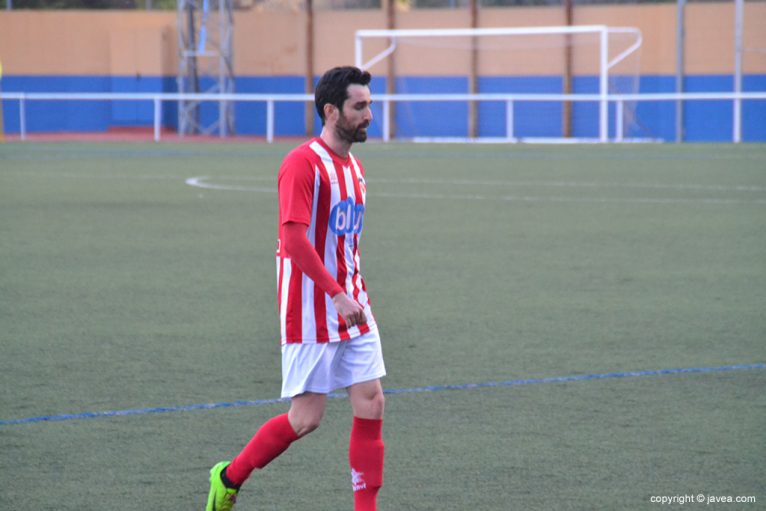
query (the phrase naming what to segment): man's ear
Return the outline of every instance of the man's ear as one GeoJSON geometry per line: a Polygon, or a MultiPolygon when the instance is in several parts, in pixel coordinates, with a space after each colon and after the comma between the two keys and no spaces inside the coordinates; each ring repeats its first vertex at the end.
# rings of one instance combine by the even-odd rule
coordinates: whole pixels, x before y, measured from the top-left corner
{"type": "Polygon", "coordinates": [[[337,108],[333,104],[329,103],[325,103],[323,108],[325,120],[330,120],[330,119],[334,112],[337,112],[337,108]]]}

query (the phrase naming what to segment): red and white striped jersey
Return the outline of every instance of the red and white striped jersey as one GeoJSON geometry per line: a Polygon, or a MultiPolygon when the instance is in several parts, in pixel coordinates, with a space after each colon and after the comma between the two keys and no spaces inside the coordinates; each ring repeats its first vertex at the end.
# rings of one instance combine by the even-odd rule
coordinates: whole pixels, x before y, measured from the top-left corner
{"type": "Polygon", "coordinates": [[[279,201],[279,238],[276,253],[278,298],[282,343],[321,343],[347,340],[367,333],[375,325],[364,281],[360,272],[359,243],[364,221],[366,186],[363,167],[351,154],[345,160],[336,154],[317,136],[291,151],[285,158],[279,171],[278,181],[279,201]],[[300,270],[283,248],[283,225],[288,222],[308,224],[307,237],[330,274],[346,292],[363,307],[367,317],[367,324],[349,327],[338,314],[330,296],[300,270]]]}

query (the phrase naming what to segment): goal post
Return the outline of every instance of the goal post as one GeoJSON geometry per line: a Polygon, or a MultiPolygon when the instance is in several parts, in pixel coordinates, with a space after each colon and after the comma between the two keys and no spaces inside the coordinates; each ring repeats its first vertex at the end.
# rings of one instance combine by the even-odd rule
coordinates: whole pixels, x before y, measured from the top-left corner
{"type": "MultiPolygon", "coordinates": [[[[589,37],[588,57],[596,68],[597,84],[597,141],[607,142],[609,138],[609,101],[611,72],[629,58],[638,62],[639,51],[642,44],[642,36],[639,29],[631,27],[611,27],[604,25],[581,25],[574,26],[517,27],[429,29],[392,29],[358,30],[355,34],[355,63],[358,68],[369,70],[375,66],[384,63],[387,58],[406,45],[428,45],[429,40],[432,48],[441,44],[454,53],[444,59],[454,58],[455,49],[460,44],[453,41],[464,41],[464,49],[482,47],[474,42],[491,40],[504,41],[486,48],[497,50],[503,45],[515,46],[516,50],[524,51],[524,43],[509,42],[524,39],[534,39],[538,43],[526,43],[529,52],[533,45],[547,46],[570,44],[576,37],[589,37]],[[616,37],[621,38],[621,44],[617,45],[610,41],[616,37]],[[372,54],[365,57],[365,50],[372,54]],[[375,44],[365,44],[377,40],[375,44]],[[375,46],[371,52],[369,46],[375,46]],[[563,40],[567,42],[553,42],[563,40]]],[[[638,84],[638,67],[628,73],[635,89],[620,92],[637,93],[638,84]]],[[[551,101],[573,101],[576,94],[551,94],[551,101]]],[[[481,101],[481,94],[471,94],[471,101],[481,101]]],[[[526,75],[533,77],[538,73],[531,69],[526,75]]],[[[430,95],[438,98],[439,92],[423,95],[423,99],[430,95]]],[[[534,64],[535,55],[528,57],[529,64],[534,64]]],[[[513,73],[517,74],[524,69],[512,69],[513,73]]],[[[503,60],[489,55],[489,59],[503,60]]],[[[384,139],[389,138],[384,129],[384,139]]],[[[622,133],[622,127],[614,131],[622,133]]],[[[384,119],[386,127],[388,122],[384,119]]]]}

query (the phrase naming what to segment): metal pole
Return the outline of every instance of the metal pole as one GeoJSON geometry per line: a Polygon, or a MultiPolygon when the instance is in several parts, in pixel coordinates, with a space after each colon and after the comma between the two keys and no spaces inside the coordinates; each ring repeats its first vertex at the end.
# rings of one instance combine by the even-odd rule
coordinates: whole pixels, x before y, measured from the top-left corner
{"type": "MultiPolygon", "coordinates": [[[[476,37],[471,37],[470,71],[469,82],[469,94],[476,94],[478,91],[478,61],[479,57],[476,37]]],[[[478,135],[478,105],[474,100],[469,103],[468,138],[476,138],[478,135]]],[[[478,28],[478,0],[470,0],[470,21],[472,30],[478,28]]]]}
{"type": "Polygon", "coordinates": [[[274,139],[274,100],[268,100],[266,106],[267,116],[266,123],[267,121],[266,132],[267,142],[272,143],[274,139]]]}
{"type": "MultiPolygon", "coordinates": [[[[735,0],[735,62],[734,85],[734,92],[739,95],[742,91],[742,42],[743,28],[744,6],[744,0],[735,0]]],[[[740,143],[742,138],[741,129],[741,111],[742,101],[739,96],[734,100],[733,117],[733,143],[740,143]]]]}
{"type": "Polygon", "coordinates": [[[361,68],[363,64],[362,59],[362,45],[360,36],[357,32],[355,35],[355,67],[361,68]]]}
{"type": "MultiPolygon", "coordinates": [[[[392,136],[396,137],[396,104],[387,101],[384,105],[385,110],[384,117],[386,125],[384,128],[384,141],[388,142],[392,136]]],[[[391,53],[388,63],[386,78],[386,94],[391,95],[396,93],[396,53],[391,53]]],[[[395,30],[397,25],[396,8],[396,0],[387,0],[386,9],[386,25],[388,30],[395,30]]],[[[389,39],[391,44],[396,44],[396,39],[389,39]]],[[[360,42],[360,52],[359,57],[361,63],[361,39],[360,42]]]]}
{"type": "MultiPolygon", "coordinates": [[[[675,80],[677,93],[683,93],[684,89],[684,72],[685,20],[685,8],[686,0],[678,0],[677,6],[676,39],[676,73],[675,80]]],[[[675,128],[676,142],[681,144],[684,140],[684,102],[680,98],[676,103],[675,128]]]]}
{"type": "Polygon", "coordinates": [[[600,142],[605,143],[608,139],[608,48],[608,33],[606,28],[602,28],[600,32],[600,78],[599,91],[600,95],[599,118],[599,136],[600,142]]]}
{"type": "Polygon", "coordinates": [[[161,101],[159,97],[155,97],[153,101],[154,105],[154,141],[159,143],[160,139],[161,115],[161,101]]]}
{"type": "Polygon", "coordinates": [[[512,100],[506,100],[506,138],[508,142],[514,142],[514,105],[512,100]]]}
{"type": "Polygon", "coordinates": [[[25,98],[22,96],[20,99],[19,106],[20,128],[20,139],[25,142],[26,139],[26,114],[25,112],[26,108],[25,98]]]}
{"type": "MultiPolygon", "coordinates": [[[[234,31],[233,0],[225,0],[226,4],[225,43],[221,42],[221,46],[225,49],[225,54],[221,59],[225,61],[227,74],[226,85],[227,83],[226,94],[233,94],[236,84],[236,79],[234,71],[234,60],[233,49],[234,39],[233,35],[234,31]]],[[[227,134],[232,135],[236,133],[235,110],[235,104],[232,102],[227,102],[227,134]]]]}
{"type": "MultiPolygon", "coordinates": [[[[306,94],[314,94],[314,77],[315,73],[314,50],[314,41],[315,37],[313,0],[306,0],[306,45],[305,49],[306,53],[305,67],[305,89],[306,94]]],[[[304,108],[306,132],[306,136],[310,137],[314,135],[315,128],[314,123],[314,104],[309,102],[304,108]]],[[[359,45],[359,41],[357,37],[357,48],[359,45]]]]}
{"type": "MultiPolygon", "coordinates": [[[[188,51],[193,53],[182,56],[187,62],[188,67],[186,69],[187,75],[183,78],[188,79],[191,93],[196,94],[200,93],[196,49],[197,51],[195,21],[193,0],[187,0],[185,4],[187,19],[187,24],[186,28],[188,35],[187,47],[181,50],[184,52],[188,51]]],[[[182,102],[178,110],[183,109],[185,122],[181,130],[181,135],[192,134],[197,134],[199,131],[199,108],[198,104],[191,102],[182,102]]]]}
{"type": "Polygon", "coordinates": [[[624,136],[624,126],[623,122],[624,112],[624,104],[623,100],[618,100],[616,106],[616,129],[615,142],[623,142],[624,136]]]}
{"type": "MultiPolygon", "coordinates": [[[[219,46],[222,50],[224,35],[224,23],[223,10],[224,0],[218,0],[218,32],[219,46]]],[[[219,110],[219,138],[224,138],[226,135],[226,118],[225,107],[226,103],[221,99],[218,106],[219,110]]],[[[218,65],[218,94],[224,94],[226,90],[225,81],[225,71],[223,59],[219,58],[218,65]]]]}
{"type": "MultiPolygon", "coordinates": [[[[563,94],[571,94],[573,89],[572,85],[573,81],[573,59],[572,34],[565,34],[565,67],[563,81],[563,94]]],[[[563,137],[567,138],[571,137],[572,131],[572,110],[573,104],[569,101],[563,102],[563,137]]],[[[565,10],[566,26],[572,26],[574,22],[573,0],[565,0],[564,4],[565,10]]]]}
{"type": "Polygon", "coordinates": [[[382,136],[384,142],[389,142],[391,133],[390,128],[391,130],[391,104],[390,99],[386,98],[383,103],[383,117],[382,136]]]}

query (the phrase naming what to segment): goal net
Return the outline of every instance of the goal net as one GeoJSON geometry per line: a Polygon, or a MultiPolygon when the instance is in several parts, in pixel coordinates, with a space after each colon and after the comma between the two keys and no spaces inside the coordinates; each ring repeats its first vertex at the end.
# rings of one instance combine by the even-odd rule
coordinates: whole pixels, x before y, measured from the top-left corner
{"type": "Polygon", "coordinates": [[[383,119],[379,120],[385,141],[390,138],[423,141],[588,141],[623,140],[648,137],[636,113],[636,102],[615,100],[617,95],[639,93],[641,32],[634,28],[595,26],[562,26],[515,28],[363,30],[356,32],[356,65],[385,79],[387,95],[383,96],[383,119]]]}

